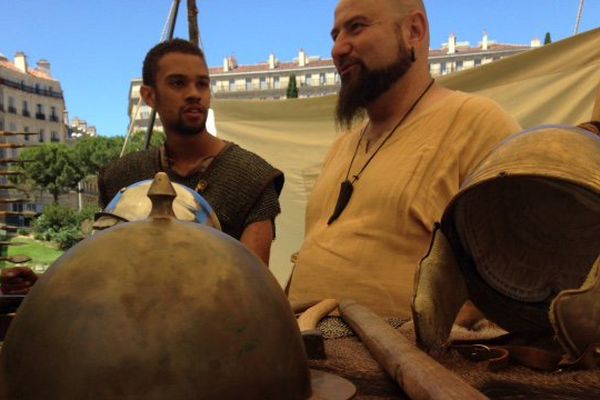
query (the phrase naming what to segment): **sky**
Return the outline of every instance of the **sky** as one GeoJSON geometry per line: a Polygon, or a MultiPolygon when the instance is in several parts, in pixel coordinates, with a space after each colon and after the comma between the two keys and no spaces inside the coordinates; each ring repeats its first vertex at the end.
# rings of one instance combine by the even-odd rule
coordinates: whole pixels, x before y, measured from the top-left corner
{"type": "MultiPolygon", "coordinates": [[[[126,135],[128,122],[127,109],[130,80],[141,76],[141,65],[147,50],[160,41],[173,0],[0,0],[0,52],[12,61],[17,50],[27,54],[29,66],[34,66],[40,58],[51,62],[52,75],[61,82],[70,119],[78,117],[95,126],[100,136],[126,135]]],[[[271,51],[281,61],[291,61],[302,47],[309,56],[330,57],[331,44],[330,33],[336,0],[195,0],[199,10],[198,23],[209,66],[220,66],[226,56],[234,55],[241,65],[266,62],[271,51]]],[[[431,27],[431,48],[439,48],[453,32],[459,41],[468,41],[474,46],[480,41],[484,30],[488,32],[490,39],[499,43],[528,44],[535,37],[543,41],[546,32],[550,32],[553,42],[573,35],[580,0],[425,0],[431,27]]],[[[600,23],[600,0],[587,0],[585,4],[579,32],[597,28],[600,23]]],[[[186,0],[182,0],[174,36],[188,38],[186,0]]]]}

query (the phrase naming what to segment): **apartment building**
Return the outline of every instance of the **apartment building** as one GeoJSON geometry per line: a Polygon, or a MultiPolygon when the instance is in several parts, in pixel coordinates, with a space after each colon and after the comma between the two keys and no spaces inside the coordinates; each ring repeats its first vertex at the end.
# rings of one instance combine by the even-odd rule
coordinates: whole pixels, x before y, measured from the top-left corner
{"type": "MultiPolygon", "coordinates": [[[[0,53],[0,130],[12,132],[27,132],[37,134],[33,136],[13,136],[1,138],[6,142],[15,143],[36,144],[65,141],[67,130],[64,122],[65,104],[60,82],[52,77],[50,63],[45,60],[39,60],[35,68],[28,65],[27,56],[22,52],[17,52],[12,62],[0,53]]],[[[2,157],[18,158],[20,149],[6,149],[2,157]]]]}
{"type": "MultiPolygon", "coordinates": [[[[267,62],[253,65],[239,65],[233,56],[225,58],[222,67],[210,68],[212,90],[215,98],[244,99],[279,99],[285,97],[290,76],[295,76],[299,90],[299,97],[310,97],[334,94],[338,92],[340,80],[332,60],[313,56],[308,56],[304,50],[300,50],[297,58],[290,62],[279,62],[274,54],[270,54],[267,62]]],[[[435,77],[445,75],[453,72],[476,67],[540,46],[540,41],[535,39],[528,45],[500,44],[490,40],[488,34],[484,33],[481,42],[476,46],[472,46],[467,42],[458,42],[455,34],[450,35],[447,43],[443,44],[441,48],[430,50],[429,61],[431,74],[435,77]]]]}
{"type": "Polygon", "coordinates": [[[69,138],[74,140],[87,137],[98,137],[96,127],[92,125],[89,125],[87,121],[79,118],[75,116],[68,124],[68,134],[69,138]]]}
{"type": "MultiPolygon", "coordinates": [[[[290,76],[295,76],[299,92],[299,97],[311,97],[338,94],[340,83],[340,78],[331,59],[323,59],[317,56],[310,56],[301,48],[296,59],[288,62],[280,62],[274,54],[270,54],[266,62],[252,65],[239,65],[235,57],[231,56],[225,58],[222,66],[209,68],[211,79],[211,87],[214,98],[227,99],[285,99],[290,76]]],[[[476,46],[471,46],[469,42],[459,42],[455,34],[449,35],[448,42],[443,44],[440,49],[430,49],[429,64],[432,76],[436,77],[490,63],[499,59],[523,52],[541,45],[538,39],[533,39],[529,45],[503,44],[490,40],[488,34],[484,32],[482,39],[476,46]]],[[[144,105],[138,110],[138,116],[134,115],[139,101],[139,89],[142,79],[136,79],[131,82],[129,100],[129,116],[136,129],[143,129],[147,125],[150,109],[144,105]]]]}

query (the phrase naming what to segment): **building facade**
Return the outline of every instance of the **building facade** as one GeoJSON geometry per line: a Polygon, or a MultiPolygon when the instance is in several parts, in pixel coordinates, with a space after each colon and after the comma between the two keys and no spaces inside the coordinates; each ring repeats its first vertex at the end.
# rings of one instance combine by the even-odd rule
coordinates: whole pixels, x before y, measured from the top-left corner
{"type": "MultiPolygon", "coordinates": [[[[134,133],[138,131],[145,131],[149,125],[151,116],[152,110],[141,98],[140,89],[142,85],[142,79],[138,78],[133,80],[130,85],[128,107],[128,113],[130,120],[130,125],[127,131],[134,133]]],[[[156,116],[153,129],[162,130],[162,125],[160,119],[156,116]]]]}
{"type": "MultiPolygon", "coordinates": [[[[65,102],[60,82],[52,77],[50,63],[45,60],[38,61],[35,68],[28,65],[27,56],[22,52],[17,52],[13,62],[0,53],[0,129],[1,133],[0,138],[0,158],[8,163],[2,163],[0,170],[5,171],[0,178],[0,183],[4,185],[9,183],[4,173],[10,173],[14,165],[14,160],[18,158],[22,148],[50,143],[66,142],[67,128],[65,122],[65,102]]],[[[40,212],[44,203],[38,198],[30,198],[28,202],[17,201],[13,203],[2,203],[3,209],[18,212],[40,212]]],[[[14,190],[8,190],[2,189],[0,195],[4,199],[20,199],[24,198],[24,193],[14,190]]],[[[15,216],[5,221],[17,225],[22,225],[26,222],[27,218],[23,216],[15,216]]]]}
{"type": "MultiPolygon", "coordinates": [[[[22,135],[3,137],[5,143],[30,144],[38,144],[65,141],[67,132],[64,120],[65,104],[60,82],[54,79],[51,74],[50,63],[45,60],[38,61],[36,68],[31,68],[28,64],[26,55],[19,51],[12,62],[0,53],[0,131],[30,133],[30,135],[22,135]]],[[[3,157],[17,158],[21,149],[5,149],[3,157]]]]}
{"type": "MultiPolygon", "coordinates": [[[[269,55],[267,62],[253,65],[238,65],[237,60],[231,56],[224,59],[222,66],[209,68],[213,97],[223,99],[285,99],[290,77],[295,76],[300,98],[338,94],[340,79],[332,59],[322,59],[317,56],[308,56],[302,48],[295,59],[289,62],[280,62],[273,53],[269,55]]],[[[540,41],[536,39],[532,40],[530,45],[500,44],[490,40],[487,33],[484,33],[481,42],[476,46],[472,46],[467,42],[458,42],[456,35],[451,34],[447,42],[439,49],[430,50],[429,65],[432,76],[436,77],[486,64],[540,46],[540,41]]],[[[140,101],[139,89],[142,79],[134,79],[131,84],[129,96],[129,115],[135,130],[146,129],[151,109],[140,101]]]]}
{"type": "Polygon", "coordinates": [[[97,137],[97,132],[96,127],[88,124],[85,120],[75,117],[69,122],[68,127],[68,137],[74,140],[87,137],[97,137]]]}

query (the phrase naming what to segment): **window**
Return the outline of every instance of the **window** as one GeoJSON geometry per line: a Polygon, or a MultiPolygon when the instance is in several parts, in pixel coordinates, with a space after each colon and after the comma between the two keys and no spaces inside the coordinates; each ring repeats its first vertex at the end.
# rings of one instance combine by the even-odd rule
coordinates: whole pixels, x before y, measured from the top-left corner
{"type": "Polygon", "coordinates": [[[16,114],[16,108],[14,98],[9,96],[8,101],[8,112],[11,113],[16,114]]]}
{"type": "Polygon", "coordinates": [[[56,108],[55,106],[51,106],[51,111],[50,120],[56,122],[58,122],[58,117],[56,113],[56,108]]]}
{"type": "Polygon", "coordinates": [[[245,90],[247,91],[252,90],[252,79],[250,78],[246,78],[245,83],[245,90]]]}
{"type": "Polygon", "coordinates": [[[51,134],[51,142],[59,142],[59,138],[57,133],[56,131],[52,131],[51,134]]]}
{"type": "MultiPolygon", "coordinates": [[[[24,132],[27,133],[29,132],[29,127],[25,126],[24,128],[24,132]]],[[[25,141],[29,141],[29,135],[24,135],[24,139],[25,141]]]]}
{"type": "Polygon", "coordinates": [[[30,113],[28,109],[28,102],[25,100],[23,100],[22,105],[22,115],[28,117],[30,116],[30,113]]]}
{"type": "Polygon", "coordinates": [[[462,60],[458,60],[457,62],[456,60],[456,69],[457,71],[461,71],[463,68],[463,62],[462,60]]]}
{"type": "Polygon", "coordinates": [[[268,87],[266,77],[260,77],[259,80],[260,88],[261,90],[265,90],[269,88],[268,87]]]}
{"type": "Polygon", "coordinates": [[[447,66],[445,62],[441,62],[440,65],[440,74],[443,75],[447,73],[447,66]]]}
{"type": "Polygon", "coordinates": [[[319,84],[322,86],[326,85],[326,77],[325,73],[320,73],[319,76],[319,84]]]}
{"type": "Polygon", "coordinates": [[[4,130],[4,120],[0,119],[0,130],[4,130]]]}
{"type": "Polygon", "coordinates": [[[273,78],[273,84],[275,89],[279,89],[281,88],[280,77],[277,76],[273,78]]]}
{"type": "Polygon", "coordinates": [[[236,79],[230,79],[229,82],[229,91],[236,91],[235,80],[236,79]]]}
{"type": "Polygon", "coordinates": [[[481,64],[481,59],[479,58],[475,58],[474,63],[475,66],[480,66],[481,64]]]}
{"type": "Polygon", "coordinates": [[[305,85],[307,86],[311,86],[312,84],[312,78],[311,74],[306,74],[305,79],[305,85]]]}
{"type": "Polygon", "coordinates": [[[336,84],[340,83],[340,76],[338,72],[335,72],[334,75],[334,83],[336,84]]]}
{"type": "Polygon", "coordinates": [[[36,110],[37,108],[36,115],[36,119],[43,120],[45,120],[44,108],[42,104],[37,104],[36,110]]]}
{"type": "Polygon", "coordinates": [[[44,129],[40,129],[39,133],[39,137],[38,141],[41,143],[45,142],[44,141],[44,129]]]}

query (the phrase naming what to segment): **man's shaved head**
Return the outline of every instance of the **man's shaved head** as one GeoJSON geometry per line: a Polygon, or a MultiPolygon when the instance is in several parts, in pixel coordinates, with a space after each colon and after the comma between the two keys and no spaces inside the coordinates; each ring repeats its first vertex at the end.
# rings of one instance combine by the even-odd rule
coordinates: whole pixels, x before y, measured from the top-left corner
{"type": "Polygon", "coordinates": [[[425,15],[425,9],[424,4],[422,0],[381,0],[389,3],[392,8],[396,11],[398,16],[401,18],[412,12],[417,11],[422,11],[425,15]]]}

